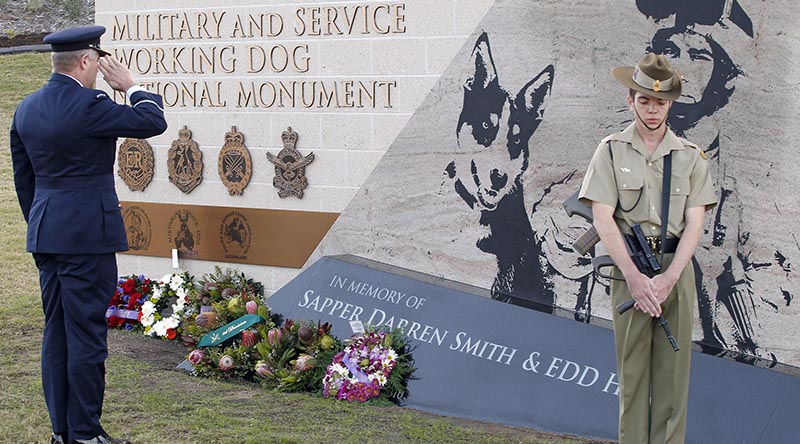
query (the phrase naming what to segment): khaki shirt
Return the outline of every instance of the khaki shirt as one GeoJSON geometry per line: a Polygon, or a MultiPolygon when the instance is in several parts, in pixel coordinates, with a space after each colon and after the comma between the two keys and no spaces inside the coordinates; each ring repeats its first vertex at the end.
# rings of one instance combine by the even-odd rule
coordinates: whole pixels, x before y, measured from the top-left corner
{"type": "Polygon", "coordinates": [[[706,210],[713,208],[717,202],[706,159],[697,146],[676,136],[669,128],[654,154],[650,156],[633,123],[628,128],[605,138],[597,148],[584,178],[578,198],[589,206],[593,200],[616,208],[614,216],[623,232],[630,233],[630,226],[639,223],[647,236],[661,236],[661,213],[663,169],[663,158],[668,152],[672,151],[672,170],[669,213],[668,236],[680,237],[685,227],[684,213],[686,208],[705,206],[706,210]],[[613,150],[613,165],[609,150],[613,150]]]}

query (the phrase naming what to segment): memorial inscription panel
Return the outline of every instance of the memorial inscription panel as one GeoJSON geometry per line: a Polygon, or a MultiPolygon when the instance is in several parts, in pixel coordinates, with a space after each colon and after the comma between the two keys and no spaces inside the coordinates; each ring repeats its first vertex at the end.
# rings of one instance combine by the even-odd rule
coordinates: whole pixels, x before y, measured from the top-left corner
{"type": "MultiPolygon", "coordinates": [[[[313,62],[319,48],[308,40],[342,37],[390,36],[406,33],[406,3],[381,3],[351,5],[321,6],[257,6],[248,8],[247,12],[213,9],[114,14],[111,19],[110,39],[113,44],[124,44],[113,48],[114,55],[137,74],[160,79],[141,81],[144,87],[163,96],[166,107],[334,109],[361,108],[393,108],[393,97],[398,84],[395,79],[366,77],[359,75],[348,78],[311,78],[320,72],[313,62]]],[[[124,101],[123,93],[116,97],[124,101]]]]}

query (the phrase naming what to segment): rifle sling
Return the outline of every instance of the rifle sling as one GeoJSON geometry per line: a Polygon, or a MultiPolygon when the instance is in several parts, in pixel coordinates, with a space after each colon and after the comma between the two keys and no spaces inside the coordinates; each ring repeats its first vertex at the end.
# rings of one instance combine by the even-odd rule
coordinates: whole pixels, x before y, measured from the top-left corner
{"type": "Polygon", "coordinates": [[[664,265],[663,257],[666,246],[666,242],[668,227],[668,221],[671,186],[671,174],[672,166],[671,151],[664,158],[664,165],[662,189],[662,198],[661,231],[661,249],[659,261],[662,266],[664,265]]]}

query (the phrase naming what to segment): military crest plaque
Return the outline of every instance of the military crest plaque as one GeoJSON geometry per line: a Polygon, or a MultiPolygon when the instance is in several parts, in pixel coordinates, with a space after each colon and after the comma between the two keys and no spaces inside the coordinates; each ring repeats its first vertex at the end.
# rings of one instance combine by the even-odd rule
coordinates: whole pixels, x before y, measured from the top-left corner
{"type": "Polygon", "coordinates": [[[121,144],[118,155],[118,174],[127,185],[131,191],[143,191],[152,180],[154,173],[154,158],[153,149],[147,141],[143,139],[128,138],[121,144]]]}
{"type": "Polygon", "coordinates": [[[125,224],[128,242],[130,250],[148,250],[152,237],[152,229],[150,219],[146,212],[141,206],[131,206],[123,208],[123,220],[125,224]]]}
{"type": "Polygon", "coordinates": [[[168,153],[167,161],[169,173],[169,180],[173,183],[183,192],[187,194],[191,192],[202,180],[202,171],[203,167],[202,158],[202,153],[199,149],[197,143],[191,139],[191,131],[185,126],[179,132],[179,139],[173,141],[168,153]]]}
{"type": "Polygon", "coordinates": [[[235,210],[226,214],[220,226],[220,240],[225,254],[225,258],[246,260],[251,245],[253,233],[249,222],[245,214],[235,210]]]}
{"type": "Polygon", "coordinates": [[[242,195],[244,188],[248,185],[252,172],[252,166],[251,157],[249,152],[244,144],[244,135],[233,126],[230,132],[226,133],[225,138],[225,142],[219,154],[218,165],[219,173],[221,180],[228,190],[230,195],[242,195]]]}
{"type": "Polygon", "coordinates": [[[180,209],[173,214],[167,225],[168,241],[175,246],[179,253],[182,257],[193,256],[198,256],[198,249],[201,239],[200,223],[196,216],[188,209],[180,209]]]}
{"type": "Polygon", "coordinates": [[[274,187],[278,189],[278,193],[279,197],[283,198],[289,195],[293,195],[299,198],[303,198],[303,190],[307,187],[308,183],[305,173],[305,167],[314,160],[314,156],[313,151],[304,157],[300,153],[295,147],[298,139],[298,134],[289,127],[287,131],[282,132],[281,137],[284,147],[276,156],[267,151],[266,155],[269,161],[275,165],[275,175],[273,181],[274,187]]]}

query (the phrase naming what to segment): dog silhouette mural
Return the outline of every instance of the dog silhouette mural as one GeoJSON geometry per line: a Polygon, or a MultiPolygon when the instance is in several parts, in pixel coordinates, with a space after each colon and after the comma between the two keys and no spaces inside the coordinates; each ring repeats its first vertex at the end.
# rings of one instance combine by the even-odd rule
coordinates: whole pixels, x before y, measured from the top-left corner
{"type": "MultiPolygon", "coordinates": [[[[737,360],[753,363],[764,357],[767,365],[774,365],[778,358],[760,345],[758,311],[764,309],[777,311],[782,306],[789,306],[796,290],[792,288],[795,268],[786,252],[777,249],[771,257],[758,257],[753,249],[753,237],[759,234],[750,232],[745,224],[743,198],[738,189],[736,175],[731,173],[731,153],[737,142],[723,135],[723,131],[711,123],[711,118],[734,99],[736,79],[746,75],[714,36],[714,32],[738,28],[746,38],[754,38],[752,20],[737,0],[707,0],[703,2],[684,0],[637,0],[636,5],[639,11],[661,27],[653,35],[647,50],[677,59],[676,66],[691,70],[694,78],[687,79],[682,97],[674,103],[667,122],[676,134],[698,143],[708,156],[718,190],[719,204],[707,219],[707,228],[694,262],[698,294],[698,308],[703,336],[699,342],[706,352],[725,354],[732,352],[737,360]],[[779,266],[786,279],[783,283],[772,282],[765,291],[756,291],[759,273],[779,266]]],[[[747,180],[758,181],[765,177],[748,177],[747,180]]],[[[782,203],[775,201],[776,208],[782,203]]]]}
{"type": "MultiPolygon", "coordinates": [[[[488,228],[489,234],[475,242],[479,249],[496,257],[498,270],[491,288],[492,298],[552,313],[557,305],[558,292],[564,290],[560,281],[570,281],[582,296],[580,304],[586,305],[586,296],[595,282],[587,266],[590,260],[573,255],[583,270],[578,277],[565,273],[552,264],[547,257],[547,237],[533,229],[525,206],[522,176],[530,166],[530,141],[544,117],[545,102],[550,93],[554,77],[554,66],[548,65],[516,92],[512,93],[503,88],[492,55],[488,35],[482,32],[471,51],[470,65],[472,70],[468,75],[463,87],[463,105],[456,127],[456,139],[460,151],[470,153],[448,164],[445,170],[458,196],[472,209],[479,213],[479,225],[488,228]]],[[[574,170],[546,189],[563,184],[573,177],[574,170]]]]}

